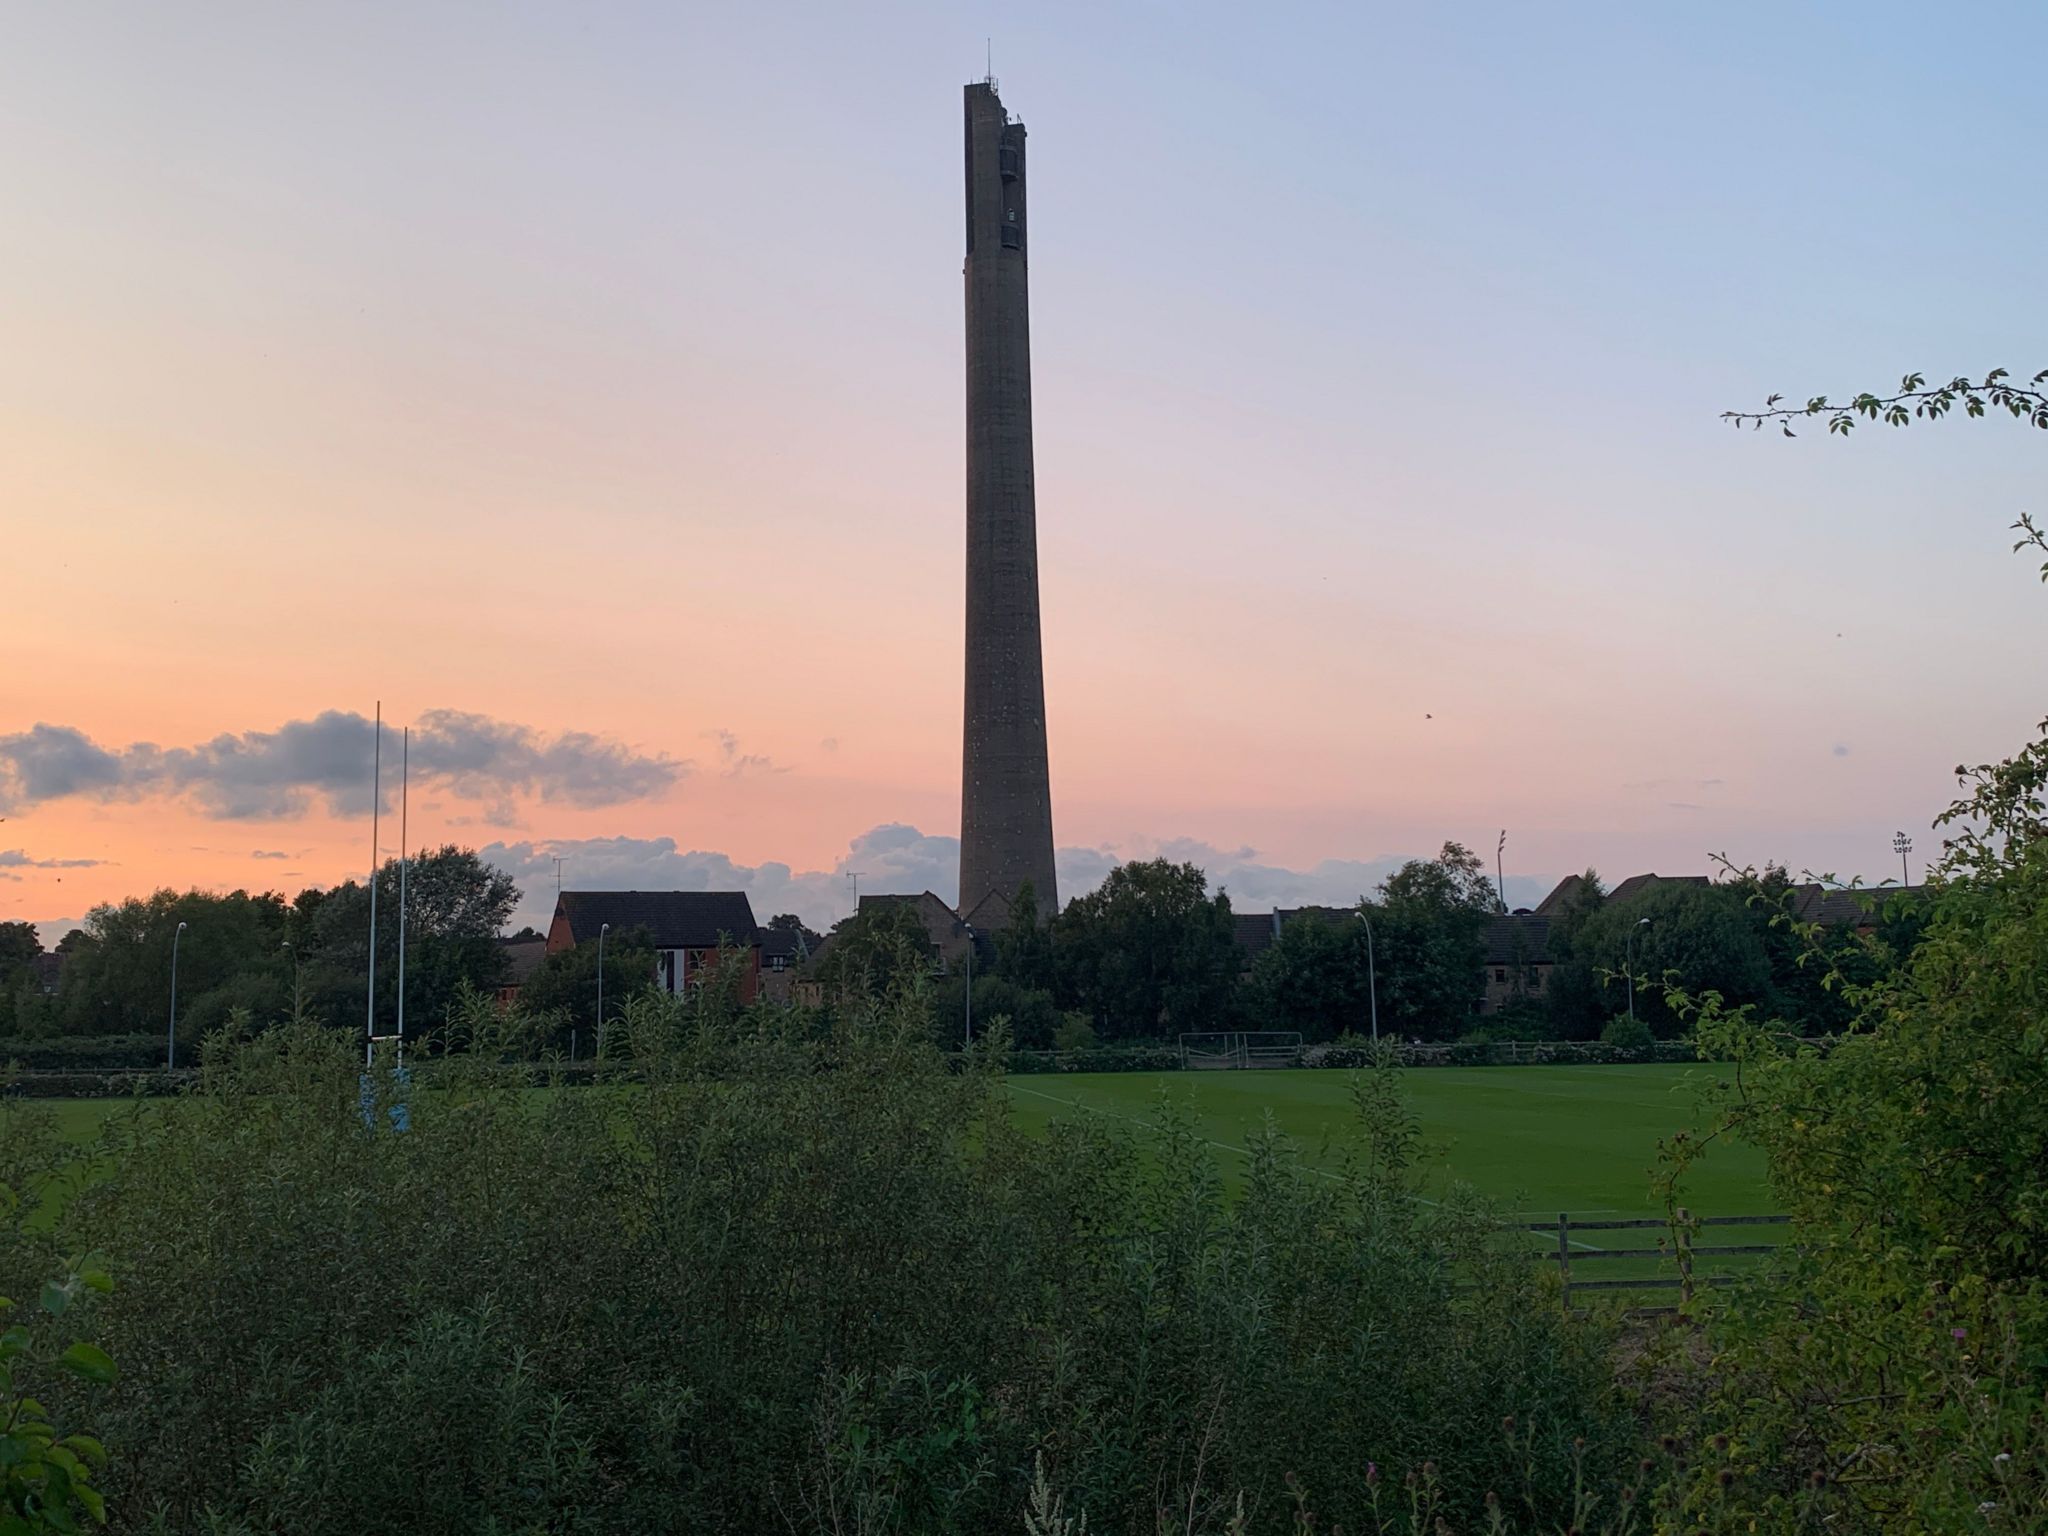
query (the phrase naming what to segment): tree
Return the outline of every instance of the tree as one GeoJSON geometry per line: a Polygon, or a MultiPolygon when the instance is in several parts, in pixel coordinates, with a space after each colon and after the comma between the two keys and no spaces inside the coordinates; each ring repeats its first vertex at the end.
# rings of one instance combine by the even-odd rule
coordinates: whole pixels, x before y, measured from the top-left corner
{"type": "Polygon", "coordinates": [[[1056,963],[1050,926],[1040,919],[1035,888],[1028,879],[1021,886],[1011,910],[1010,923],[997,936],[996,970],[1021,987],[1049,991],[1056,985],[1056,963]]]}
{"type": "Polygon", "coordinates": [[[0,995],[10,994],[20,983],[24,975],[34,970],[36,961],[44,951],[35,925],[29,922],[11,921],[0,923],[0,995]]]}
{"type": "Polygon", "coordinates": [[[1052,934],[1062,1000],[1095,1016],[1102,1038],[1154,1038],[1223,1027],[1231,1012],[1241,958],[1234,939],[1228,896],[1207,896],[1205,872],[1191,863],[1176,864],[1163,860],[1119,864],[1097,890],[1070,903],[1053,923],[1052,934]]]}
{"type": "Polygon", "coordinates": [[[1687,1023],[1665,1000],[1667,982],[1692,994],[1715,990],[1732,1006],[1767,1003],[1773,996],[1770,960],[1746,915],[1743,898],[1734,888],[1668,880],[1656,882],[1627,901],[1609,903],[1581,929],[1574,943],[1574,958],[1606,976],[1599,994],[1601,1024],[1628,1011],[1627,971],[1633,963],[1635,1014],[1661,1039],[1684,1033],[1687,1023]]]}
{"type": "Polygon", "coordinates": [[[1263,1029],[1298,1031],[1308,1041],[1326,1040],[1346,1032],[1362,1033],[1368,1028],[1372,1007],[1365,926],[1354,918],[1334,923],[1318,913],[1306,913],[1283,924],[1275,941],[1258,956],[1246,987],[1244,1008],[1248,1021],[1263,1029]]]}
{"type": "Polygon", "coordinates": [[[809,928],[796,914],[784,912],[771,917],[766,925],[770,931],[793,933],[801,940],[806,953],[815,953],[823,942],[822,936],[809,928]]]}
{"type": "Polygon", "coordinates": [[[2048,369],[2035,374],[2029,387],[2012,384],[2008,370],[2001,368],[1988,371],[1980,382],[1961,375],[1942,385],[1928,386],[1925,376],[1916,372],[1904,376],[1896,393],[1884,396],[1861,392],[1845,403],[1833,402],[1826,395],[1811,397],[1802,405],[1784,405],[1782,395],[1770,395],[1762,411],[1724,411],[1721,416],[1737,427],[1761,428],[1768,421],[1780,426],[1785,436],[1795,436],[1790,423],[1800,418],[1825,418],[1827,432],[1847,436],[1860,421],[1881,421],[1898,428],[1917,420],[1933,421],[1948,415],[1959,403],[1968,417],[1982,417],[1997,409],[2041,429],[2048,429],[2048,395],[2039,387],[2048,382],[2048,369]]]}
{"type": "Polygon", "coordinates": [[[1379,984],[1379,1009],[1383,1029],[1424,1039],[1454,1038],[1463,1032],[1484,994],[1484,936],[1489,919],[1499,911],[1498,897],[1480,859],[1457,842],[1446,842],[1435,859],[1409,861],[1380,885],[1380,901],[1361,908],[1372,925],[1379,984]]]}
{"type": "Polygon", "coordinates": [[[891,998],[913,994],[925,986],[937,963],[929,936],[913,905],[907,901],[873,902],[835,924],[814,975],[830,1002],[845,1004],[879,1003],[891,998]]]}
{"type": "MultiPolygon", "coordinates": [[[[573,1047],[580,1059],[595,1053],[599,1018],[599,944],[585,942],[547,956],[520,989],[519,1007],[535,1019],[551,1020],[542,1031],[550,1047],[568,1053],[573,1047]]],[[[657,954],[650,931],[643,926],[625,930],[613,929],[604,935],[602,958],[602,1013],[607,1029],[623,1015],[632,999],[657,985],[657,954]]]]}
{"type": "MultiPolygon", "coordinates": [[[[417,1038],[437,1031],[463,983],[485,993],[497,986],[506,960],[496,937],[520,899],[515,882],[503,872],[483,862],[475,851],[452,844],[412,856],[405,870],[406,1033],[417,1038]]],[[[298,978],[312,1013],[332,1023],[352,1024],[365,1016],[369,965],[369,887],[351,880],[329,890],[303,892],[293,905],[294,951],[305,972],[298,978]]],[[[377,873],[377,971],[379,1017],[396,1026],[401,877],[398,862],[388,860],[377,873]]]]}
{"type": "Polygon", "coordinates": [[[62,1031],[72,1034],[155,1033],[164,1031],[169,1017],[173,949],[177,960],[178,1036],[181,1043],[195,1044],[206,1031],[225,1022],[233,1007],[256,1001],[267,1011],[280,1013],[288,996],[287,907],[279,894],[175,892],[165,888],[148,897],[95,907],[86,915],[80,939],[68,949],[57,1017],[62,1031]]]}

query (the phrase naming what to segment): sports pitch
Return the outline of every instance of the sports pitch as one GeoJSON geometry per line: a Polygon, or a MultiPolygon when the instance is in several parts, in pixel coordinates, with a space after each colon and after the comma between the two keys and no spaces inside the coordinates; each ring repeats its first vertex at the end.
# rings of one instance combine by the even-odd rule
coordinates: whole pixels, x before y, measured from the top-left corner
{"type": "MultiPolygon", "coordinates": [[[[1402,1085],[1421,1127],[1428,1194],[1458,1181],[1470,1185],[1517,1219],[1554,1223],[1561,1212],[1580,1220],[1662,1217],[1650,1184],[1660,1138],[1707,1123],[1699,1092],[1727,1069],[1698,1065],[1488,1067],[1415,1069],[1402,1074],[1402,1085]]],[[[1009,1079],[1018,1124],[1029,1127],[1076,1115],[1105,1115],[1138,1129],[1155,1123],[1162,1093],[1192,1103],[1224,1177],[1233,1183],[1247,1162],[1246,1142],[1270,1113],[1276,1126],[1298,1144],[1310,1165],[1332,1166],[1360,1136],[1346,1071],[1265,1069],[1154,1074],[1028,1075],[1009,1079]]],[[[1752,1148],[1718,1143],[1688,1177],[1684,1201],[1699,1216],[1773,1213],[1762,1156],[1752,1148]]]]}

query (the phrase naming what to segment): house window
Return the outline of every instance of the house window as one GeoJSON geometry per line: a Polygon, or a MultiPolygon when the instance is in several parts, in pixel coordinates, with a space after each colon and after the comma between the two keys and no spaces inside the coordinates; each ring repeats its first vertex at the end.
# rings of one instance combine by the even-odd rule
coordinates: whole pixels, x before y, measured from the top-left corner
{"type": "Polygon", "coordinates": [[[1001,244],[1004,249],[1021,249],[1022,243],[1022,232],[1020,227],[1013,223],[1006,223],[1001,229],[1001,244]]]}
{"type": "Polygon", "coordinates": [[[1496,967],[1494,974],[1494,978],[1497,983],[1506,983],[1507,977],[1505,968],[1496,967]]]}

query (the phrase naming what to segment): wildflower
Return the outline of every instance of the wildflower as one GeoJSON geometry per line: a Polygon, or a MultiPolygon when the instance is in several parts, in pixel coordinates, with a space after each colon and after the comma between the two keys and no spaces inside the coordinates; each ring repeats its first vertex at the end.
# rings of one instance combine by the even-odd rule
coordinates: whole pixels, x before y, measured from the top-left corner
{"type": "Polygon", "coordinates": [[[1437,1473],[1437,1467],[1433,1460],[1426,1460],[1422,1468],[1422,1475],[1426,1478],[1434,1478],[1437,1473]]]}
{"type": "Polygon", "coordinates": [[[1490,1489],[1485,1492],[1483,1501],[1488,1510],[1497,1507],[1499,1501],[1496,1493],[1490,1489]]]}
{"type": "Polygon", "coordinates": [[[1812,1487],[1818,1489],[1826,1485],[1827,1475],[1823,1470],[1816,1468],[1810,1474],[1809,1480],[1812,1487]]]}
{"type": "Polygon", "coordinates": [[[1954,1339],[1961,1340],[1967,1337],[1967,1330],[1962,1327],[1956,1327],[1951,1329],[1951,1334],[1954,1339]]]}
{"type": "Polygon", "coordinates": [[[1618,1497],[1620,1502],[1624,1505],[1632,1504],[1636,1496],[1635,1490],[1631,1487],[1625,1486],[1619,1490],[1618,1497]]]}
{"type": "Polygon", "coordinates": [[[1658,1443],[1661,1450],[1667,1453],[1675,1451],[1678,1443],[1675,1436],[1667,1433],[1661,1436],[1658,1443]]]}
{"type": "Polygon", "coordinates": [[[1647,1474],[1653,1470],[1654,1464],[1650,1458],[1645,1457],[1639,1460],[1638,1467],[1639,1474],[1647,1474]]]}
{"type": "Polygon", "coordinates": [[[1723,1488],[1731,1486],[1735,1479],[1734,1473],[1730,1470],[1725,1468],[1717,1473],[1716,1480],[1718,1485],[1723,1488]]]}
{"type": "Polygon", "coordinates": [[[1512,1433],[1516,1427],[1516,1417],[1512,1414],[1507,1414],[1502,1421],[1502,1427],[1505,1432],[1512,1433]]]}
{"type": "Polygon", "coordinates": [[[1996,1511],[1997,1507],[1996,1502],[1987,1500],[1980,1503],[1977,1507],[1977,1512],[1981,1515],[1987,1515],[1996,1511]]]}
{"type": "Polygon", "coordinates": [[[2011,1460],[2011,1453],[2002,1451],[1993,1458],[1994,1463],[2003,1463],[2011,1460]]]}
{"type": "Polygon", "coordinates": [[[1572,1442],[1573,1451],[1584,1451],[1586,1444],[1585,1437],[1581,1436],[1575,1436],[1572,1442]]]}
{"type": "Polygon", "coordinates": [[[1369,1461],[1366,1469],[1365,1478],[1368,1486],[1376,1486],[1379,1480],[1379,1472],[1375,1462],[1369,1461]]]}

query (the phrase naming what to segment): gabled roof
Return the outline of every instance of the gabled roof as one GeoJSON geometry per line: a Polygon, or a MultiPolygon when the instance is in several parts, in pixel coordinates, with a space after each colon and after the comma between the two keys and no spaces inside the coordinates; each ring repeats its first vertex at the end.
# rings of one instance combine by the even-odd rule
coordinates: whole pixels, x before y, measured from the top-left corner
{"type": "Polygon", "coordinates": [[[1552,919],[1539,915],[1500,914],[1490,917],[1485,936],[1485,964],[1494,967],[1524,964],[1548,964],[1553,962],[1547,947],[1552,919]]]}
{"type": "Polygon", "coordinates": [[[573,943],[595,942],[604,924],[619,932],[645,927],[655,948],[714,948],[724,940],[747,948],[759,944],[759,930],[745,892],[645,891],[563,891],[558,898],[556,916],[567,920],[573,943]]]}
{"type": "Polygon", "coordinates": [[[1246,913],[1232,912],[1233,938],[1245,958],[1245,964],[1249,965],[1275,941],[1278,931],[1278,921],[1275,913],[1246,913]]]}
{"type": "Polygon", "coordinates": [[[1798,920],[1834,926],[1870,927],[1882,921],[1884,906],[1895,896],[1920,897],[1927,889],[1923,886],[1878,886],[1856,890],[1811,884],[1799,887],[1793,897],[1793,911],[1798,920]]]}
{"type": "Polygon", "coordinates": [[[802,934],[793,930],[762,927],[758,931],[764,961],[780,957],[792,961],[802,958],[806,953],[806,944],[802,934]]]}
{"type": "Polygon", "coordinates": [[[1620,882],[1607,896],[1607,902],[1612,903],[1627,900],[1657,884],[1672,883],[1706,886],[1712,883],[1707,875],[1660,876],[1654,872],[1629,877],[1620,882]]]}
{"type": "Polygon", "coordinates": [[[1585,876],[1581,874],[1572,874],[1564,877],[1535,907],[1535,915],[1546,917],[1556,916],[1577,894],[1585,884],[1585,876]]]}
{"type": "Polygon", "coordinates": [[[519,986],[529,979],[545,959],[547,942],[545,938],[522,939],[500,938],[498,943],[505,962],[502,985],[519,986]]]}

